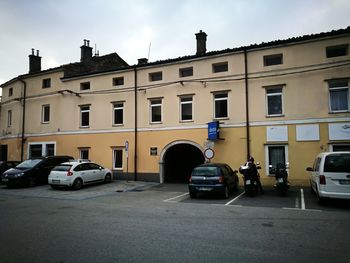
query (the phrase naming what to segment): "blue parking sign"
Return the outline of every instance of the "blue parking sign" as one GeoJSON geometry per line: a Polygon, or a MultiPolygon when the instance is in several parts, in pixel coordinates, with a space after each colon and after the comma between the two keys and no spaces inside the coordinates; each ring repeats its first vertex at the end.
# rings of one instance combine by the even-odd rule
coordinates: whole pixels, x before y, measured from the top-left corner
{"type": "Polygon", "coordinates": [[[219,139],[219,122],[217,121],[212,122],[208,123],[208,140],[215,140],[219,139]]]}

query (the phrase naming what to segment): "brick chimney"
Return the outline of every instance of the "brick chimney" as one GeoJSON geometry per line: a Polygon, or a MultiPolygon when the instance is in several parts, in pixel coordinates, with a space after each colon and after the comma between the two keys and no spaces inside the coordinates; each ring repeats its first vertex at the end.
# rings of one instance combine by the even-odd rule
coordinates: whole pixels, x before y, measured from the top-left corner
{"type": "Polygon", "coordinates": [[[80,47],[81,49],[81,62],[88,60],[92,58],[92,50],[93,48],[89,46],[90,41],[85,39],[84,40],[84,45],[80,47]]]}
{"type": "Polygon", "coordinates": [[[41,72],[41,57],[39,55],[39,50],[36,51],[36,55],[34,52],[34,49],[32,49],[32,53],[33,54],[29,55],[29,73],[41,72]]]}
{"type": "Polygon", "coordinates": [[[194,34],[196,35],[197,45],[197,50],[196,55],[202,55],[206,53],[206,46],[207,34],[201,30],[199,31],[201,32],[194,34]]]}

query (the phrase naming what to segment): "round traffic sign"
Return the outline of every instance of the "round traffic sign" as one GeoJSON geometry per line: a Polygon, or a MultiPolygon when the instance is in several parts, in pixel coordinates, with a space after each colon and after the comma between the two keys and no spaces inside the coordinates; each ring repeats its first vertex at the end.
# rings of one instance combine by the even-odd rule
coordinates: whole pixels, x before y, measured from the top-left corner
{"type": "Polygon", "coordinates": [[[204,152],[204,154],[205,158],[210,160],[211,159],[214,157],[214,150],[210,148],[207,148],[204,152]]]}

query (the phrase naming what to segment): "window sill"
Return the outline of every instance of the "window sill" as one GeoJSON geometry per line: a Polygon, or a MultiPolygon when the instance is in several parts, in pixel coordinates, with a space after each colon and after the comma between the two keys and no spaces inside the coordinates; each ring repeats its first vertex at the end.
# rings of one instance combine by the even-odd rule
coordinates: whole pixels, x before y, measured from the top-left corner
{"type": "Polygon", "coordinates": [[[124,124],[112,124],[112,127],[119,127],[124,126],[124,124]]]}
{"type": "Polygon", "coordinates": [[[151,125],[162,124],[162,122],[150,122],[151,125]]]}
{"type": "Polygon", "coordinates": [[[178,122],[183,123],[192,123],[195,121],[193,120],[181,120],[178,122]]]}
{"type": "Polygon", "coordinates": [[[338,111],[330,111],[329,114],[334,114],[345,113],[349,113],[350,111],[350,110],[342,110],[338,111]]]}
{"type": "Polygon", "coordinates": [[[78,128],[83,129],[87,129],[91,127],[89,126],[81,126],[78,128]]]}
{"type": "Polygon", "coordinates": [[[45,125],[46,124],[50,124],[50,122],[42,122],[40,123],[45,125]]]}
{"type": "Polygon", "coordinates": [[[215,121],[216,120],[229,120],[229,117],[220,117],[212,119],[215,121]]]}
{"type": "Polygon", "coordinates": [[[125,169],[121,168],[113,168],[112,171],[123,171],[125,169]]]}
{"type": "Polygon", "coordinates": [[[285,115],[283,114],[277,114],[279,115],[275,114],[277,115],[267,115],[264,117],[269,118],[281,117],[285,117],[285,115]]]}

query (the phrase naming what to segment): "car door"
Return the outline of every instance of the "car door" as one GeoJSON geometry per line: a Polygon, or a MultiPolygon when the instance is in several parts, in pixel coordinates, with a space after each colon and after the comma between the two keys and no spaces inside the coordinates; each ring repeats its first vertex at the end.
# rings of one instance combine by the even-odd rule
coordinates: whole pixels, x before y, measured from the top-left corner
{"type": "Polygon", "coordinates": [[[101,170],[99,165],[93,163],[89,163],[90,171],[91,175],[91,179],[92,181],[96,181],[104,179],[103,176],[104,178],[103,174],[102,170],[101,170]]]}
{"type": "Polygon", "coordinates": [[[87,182],[88,182],[92,179],[90,179],[89,170],[89,166],[85,163],[84,163],[77,165],[74,169],[75,177],[77,178],[81,178],[85,184],[86,181],[87,182]]]}

